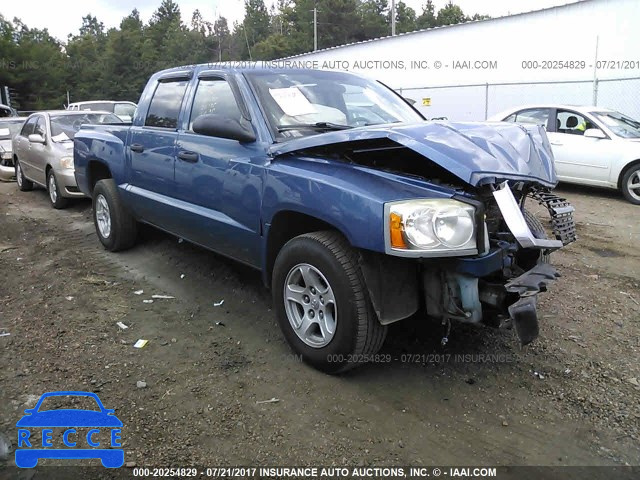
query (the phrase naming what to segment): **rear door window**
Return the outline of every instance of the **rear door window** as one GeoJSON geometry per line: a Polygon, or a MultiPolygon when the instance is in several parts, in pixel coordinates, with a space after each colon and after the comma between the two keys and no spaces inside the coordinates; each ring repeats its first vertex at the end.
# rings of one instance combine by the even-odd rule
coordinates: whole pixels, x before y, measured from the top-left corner
{"type": "Polygon", "coordinates": [[[537,108],[535,109],[529,109],[521,111],[516,114],[515,122],[517,123],[537,125],[541,125],[546,127],[549,119],[550,113],[550,109],[544,108],[537,108]]]}
{"type": "Polygon", "coordinates": [[[159,82],[152,98],[145,122],[145,126],[157,127],[173,129],[177,129],[177,123],[184,95],[188,84],[188,80],[181,80],[177,81],[159,82]]]}

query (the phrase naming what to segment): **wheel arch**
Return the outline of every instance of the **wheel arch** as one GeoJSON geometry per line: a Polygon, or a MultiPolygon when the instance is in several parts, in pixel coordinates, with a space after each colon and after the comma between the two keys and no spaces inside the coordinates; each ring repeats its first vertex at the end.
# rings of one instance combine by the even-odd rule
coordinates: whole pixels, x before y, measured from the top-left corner
{"type": "Polygon", "coordinates": [[[635,166],[640,166],[640,159],[636,159],[629,162],[622,168],[618,177],[617,184],[619,190],[622,189],[622,181],[624,177],[629,170],[635,166]]]}
{"type": "Polygon", "coordinates": [[[332,230],[338,232],[349,241],[348,237],[342,229],[316,216],[311,215],[293,210],[281,210],[274,215],[268,227],[266,238],[264,259],[263,280],[267,287],[271,287],[271,278],[276,258],[283,246],[290,240],[300,235],[317,231],[326,230],[332,230]]]}
{"type": "Polygon", "coordinates": [[[113,178],[112,172],[108,166],[103,162],[96,160],[90,160],[87,166],[87,184],[89,188],[89,192],[92,194],[96,184],[98,181],[106,179],[113,178]]]}

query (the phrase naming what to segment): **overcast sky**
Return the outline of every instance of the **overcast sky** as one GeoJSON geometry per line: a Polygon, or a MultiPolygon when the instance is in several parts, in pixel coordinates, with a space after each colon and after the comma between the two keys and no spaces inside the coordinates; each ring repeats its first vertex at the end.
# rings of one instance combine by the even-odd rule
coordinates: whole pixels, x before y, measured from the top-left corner
{"type": "MultiPolygon", "coordinates": [[[[95,16],[108,27],[118,26],[122,18],[134,8],[139,10],[144,21],[147,21],[160,4],[162,0],[84,0],[80,1],[64,0],[42,0],[14,1],[2,0],[0,11],[7,19],[19,18],[30,27],[47,28],[52,35],[64,41],[69,33],[77,34],[83,16],[89,13],[95,16]]],[[[494,17],[518,13],[571,3],[576,0],[454,0],[469,16],[475,13],[488,14],[494,17]]],[[[206,20],[212,21],[218,16],[225,16],[229,21],[230,26],[236,21],[242,20],[244,12],[244,0],[176,0],[180,7],[183,19],[188,23],[194,10],[199,9],[206,20]]],[[[426,0],[405,0],[405,3],[420,13],[426,0]]],[[[436,11],[444,6],[449,0],[434,0],[436,11]]],[[[274,1],[265,0],[268,8],[274,1]]]]}

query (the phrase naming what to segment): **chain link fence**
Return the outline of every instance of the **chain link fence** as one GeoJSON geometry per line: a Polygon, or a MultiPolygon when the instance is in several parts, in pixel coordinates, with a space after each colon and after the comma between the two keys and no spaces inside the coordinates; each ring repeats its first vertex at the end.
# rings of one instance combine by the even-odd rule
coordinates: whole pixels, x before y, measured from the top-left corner
{"type": "Polygon", "coordinates": [[[431,87],[401,88],[397,89],[402,96],[416,101],[415,106],[428,118],[445,117],[450,120],[465,121],[481,121],[510,108],[531,104],[594,105],[619,111],[640,120],[640,77],[614,79],[599,79],[579,81],[502,83],[488,83],[462,86],[454,85],[431,87]]]}

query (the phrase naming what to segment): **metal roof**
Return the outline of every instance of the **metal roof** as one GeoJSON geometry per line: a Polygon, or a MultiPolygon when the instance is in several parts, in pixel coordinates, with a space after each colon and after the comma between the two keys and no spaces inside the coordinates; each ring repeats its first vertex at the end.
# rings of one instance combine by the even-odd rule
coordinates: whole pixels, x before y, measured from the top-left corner
{"type": "Polygon", "coordinates": [[[465,26],[465,25],[505,20],[521,16],[557,9],[561,9],[573,6],[580,3],[599,1],[604,0],[567,0],[566,4],[510,15],[506,15],[487,19],[477,20],[472,20],[456,24],[440,26],[397,34],[394,36],[391,35],[330,47],[282,58],[278,60],[290,59],[344,48],[353,46],[403,37],[439,30],[448,29],[465,26]]]}

